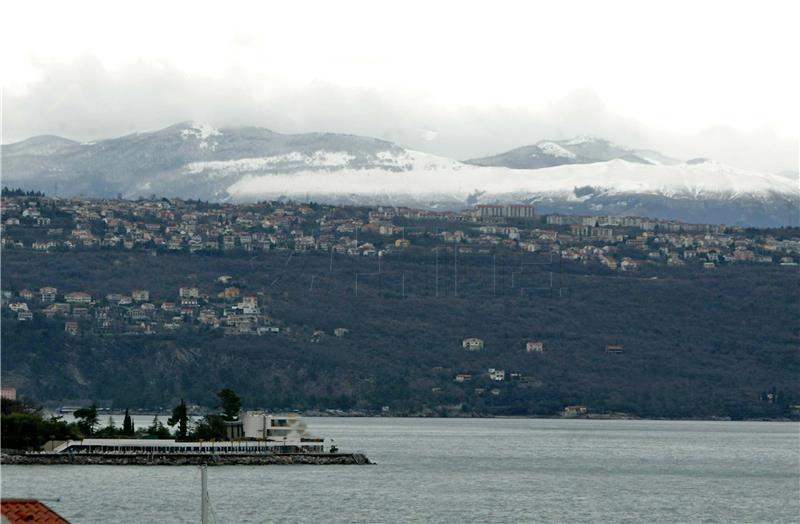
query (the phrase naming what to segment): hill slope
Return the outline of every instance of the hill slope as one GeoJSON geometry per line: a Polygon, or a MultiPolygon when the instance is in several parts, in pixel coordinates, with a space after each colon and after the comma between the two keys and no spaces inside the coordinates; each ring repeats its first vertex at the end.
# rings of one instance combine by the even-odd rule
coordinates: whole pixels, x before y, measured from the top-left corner
{"type": "MultiPolygon", "coordinates": [[[[388,405],[393,413],[456,410],[464,414],[555,414],[567,404],[586,404],[596,411],[623,411],[644,416],[688,417],[707,416],[755,417],[784,415],[787,404],[800,402],[797,350],[798,272],[784,267],[728,266],[713,272],[665,268],[629,275],[567,262],[557,280],[567,289],[563,296],[540,293],[524,297],[512,286],[522,260],[515,255],[497,256],[495,281],[491,256],[459,255],[460,292],[455,298],[452,271],[433,272],[435,263],[452,268],[452,256],[400,254],[383,259],[382,280],[373,274],[360,280],[358,297],[353,290],[353,274],[375,272],[375,260],[364,257],[337,257],[330,273],[328,255],[276,252],[238,256],[167,255],[155,257],[143,252],[85,251],[51,255],[10,250],[3,255],[2,289],[38,289],[49,284],[64,290],[83,289],[96,297],[148,288],[155,303],[175,299],[179,287],[191,282],[205,293],[217,293],[227,285],[216,281],[218,275],[232,275],[247,294],[257,294],[265,312],[292,328],[278,335],[225,337],[217,330],[195,333],[188,330],[149,336],[101,335],[66,336],[63,320],[20,322],[3,308],[2,369],[4,384],[15,384],[23,395],[42,401],[70,402],[106,399],[118,407],[172,406],[181,399],[213,406],[215,390],[232,386],[249,405],[273,408],[363,408],[377,411],[388,405]],[[490,367],[524,375],[525,381],[491,382],[486,372],[490,367]],[[478,336],[487,342],[484,351],[466,352],[460,344],[466,336],[478,336]],[[760,400],[760,395],[774,387],[783,395],[783,407],[760,400]],[[524,353],[526,340],[543,340],[544,354],[524,353]],[[623,344],[626,352],[617,356],[604,353],[607,343],[623,344]],[[454,383],[456,373],[471,373],[472,381],[454,383]],[[317,344],[310,341],[315,329],[327,333],[317,344]],[[337,326],[350,329],[344,338],[331,335],[337,326]],[[319,276],[312,291],[309,287],[310,274],[319,276]],[[404,294],[400,295],[400,274],[404,274],[404,294]]],[[[526,282],[544,282],[551,267],[528,265],[526,282]]]]}

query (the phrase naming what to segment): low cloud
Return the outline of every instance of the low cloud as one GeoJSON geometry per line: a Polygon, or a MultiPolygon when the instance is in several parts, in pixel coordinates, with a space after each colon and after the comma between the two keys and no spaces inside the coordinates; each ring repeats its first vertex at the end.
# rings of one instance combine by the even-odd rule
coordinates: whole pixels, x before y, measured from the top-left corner
{"type": "Polygon", "coordinates": [[[597,135],[630,147],[651,148],[676,158],[708,157],[743,168],[772,172],[798,168],[798,141],[781,136],[771,127],[744,131],[720,125],[689,134],[650,128],[645,123],[613,113],[592,90],[577,90],[559,99],[537,104],[537,109],[499,105],[492,107],[441,107],[423,93],[393,92],[344,87],[324,82],[312,82],[302,86],[290,86],[278,78],[249,75],[247,71],[232,69],[222,77],[200,77],[188,75],[167,63],[141,62],[110,70],[90,56],[67,64],[40,64],[41,80],[19,93],[5,92],[3,130],[5,144],[42,134],[53,134],[84,141],[158,129],[180,121],[201,120],[219,127],[247,125],[261,126],[285,133],[324,131],[376,136],[409,148],[460,159],[479,157],[500,152],[546,138],[557,139],[583,134],[597,135]]]}

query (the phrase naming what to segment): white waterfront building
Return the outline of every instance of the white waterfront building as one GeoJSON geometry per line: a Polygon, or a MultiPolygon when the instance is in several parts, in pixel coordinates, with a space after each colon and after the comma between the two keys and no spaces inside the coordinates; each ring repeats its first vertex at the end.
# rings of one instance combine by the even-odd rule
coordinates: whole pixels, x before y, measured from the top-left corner
{"type": "Polygon", "coordinates": [[[268,440],[301,440],[309,437],[308,436],[305,423],[299,415],[291,413],[289,414],[269,414],[265,412],[257,411],[248,411],[243,413],[240,417],[242,423],[243,437],[247,439],[268,440]]]}

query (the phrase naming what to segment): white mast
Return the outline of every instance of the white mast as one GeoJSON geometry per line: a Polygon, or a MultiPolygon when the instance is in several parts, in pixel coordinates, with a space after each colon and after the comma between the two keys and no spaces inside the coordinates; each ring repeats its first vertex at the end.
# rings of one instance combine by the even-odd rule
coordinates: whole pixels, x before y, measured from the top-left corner
{"type": "Polygon", "coordinates": [[[208,524],[209,520],[207,483],[207,466],[204,464],[200,466],[201,474],[201,524],[208,524]]]}

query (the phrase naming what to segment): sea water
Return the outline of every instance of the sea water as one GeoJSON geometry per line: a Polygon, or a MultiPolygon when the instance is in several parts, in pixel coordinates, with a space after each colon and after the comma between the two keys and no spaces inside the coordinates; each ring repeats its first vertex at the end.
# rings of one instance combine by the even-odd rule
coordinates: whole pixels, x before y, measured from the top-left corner
{"type": "MultiPolygon", "coordinates": [[[[308,418],[309,428],[314,435],[332,438],[342,451],[361,451],[378,464],[370,466],[224,466],[208,468],[208,483],[213,522],[240,523],[285,522],[309,523],[326,522],[718,522],[774,523],[800,521],[800,423],[744,422],[511,419],[332,418],[308,418]]],[[[128,466],[64,466],[2,466],[2,497],[38,497],[73,523],[200,522],[200,473],[198,467],[128,466]]]]}

